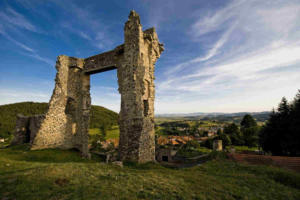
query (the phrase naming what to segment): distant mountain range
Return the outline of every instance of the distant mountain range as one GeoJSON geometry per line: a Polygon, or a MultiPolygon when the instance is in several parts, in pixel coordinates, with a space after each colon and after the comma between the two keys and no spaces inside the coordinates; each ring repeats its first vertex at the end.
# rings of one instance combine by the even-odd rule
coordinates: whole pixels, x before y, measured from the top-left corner
{"type": "Polygon", "coordinates": [[[248,112],[228,113],[223,113],[219,112],[207,113],[202,112],[188,113],[184,113],[164,114],[157,114],[156,117],[167,118],[181,118],[193,120],[201,119],[204,120],[209,120],[228,121],[232,121],[239,122],[242,118],[244,115],[249,114],[253,116],[257,121],[261,121],[263,122],[269,119],[271,112],[267,111],[262,111],[264,112],[248,112]]]}
{"type": "Polygon", "coordinates": [[[243,116],[247,114],[253,115],[262,114],[268,114],[272,113],[268,111],[264,111],[262,112],[246,112],[228,113],[217,112],[207,113],[203,112],[187,113],[181,113],[163,114],[156,114],[156,117],[187,117],[204,116],[214,116],[212,117],[221,116],[243,116]]]}

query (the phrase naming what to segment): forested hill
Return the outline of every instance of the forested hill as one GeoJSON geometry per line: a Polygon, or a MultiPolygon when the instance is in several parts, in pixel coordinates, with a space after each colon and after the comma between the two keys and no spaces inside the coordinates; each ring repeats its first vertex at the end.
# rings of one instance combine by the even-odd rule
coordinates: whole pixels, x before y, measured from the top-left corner
{"type": "MultiPolygon", "coordinates": [[[[45,114],[48,108],[48,103],[25,102],[20,102],[22,103],[17,103],[4,105],[0,105],[0,137],[6,137],[13,133],[15,127],[16,121],[16,114],[22,114],[28,116],[38,114],[45,114]]],[[[118,114],[110,110],[100,106],[92,106],[90,124],[90,128],[99,128],[103,126],[109,127],[116,124],[118,119],[118,114]]]]}

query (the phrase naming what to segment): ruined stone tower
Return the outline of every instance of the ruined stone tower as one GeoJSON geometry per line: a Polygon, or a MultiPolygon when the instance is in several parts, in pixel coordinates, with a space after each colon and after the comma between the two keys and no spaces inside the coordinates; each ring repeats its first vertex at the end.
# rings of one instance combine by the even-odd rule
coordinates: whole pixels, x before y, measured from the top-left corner
{"type": "Polygon", "coordinates": [[[56,67],[57,71],[55,88],[49,104],[49,109],[32,143],[32,149],[55,148],[60,148],[65,149],[76,148],[80,150],[84,156],[88,156],[88,132],[89,116],[91,107],[90,88],[90,75],[110,70],[117,69],[119,89],[121,96],[121,106],[119,118],[120,135],[119,150],[120,159],[140,162],[155,161],[154,120],[154,100],[155,96],[154,79],[154,67],[156,62],[163,50],[163,45],[159,43],[155,29],[151,28],[143,31],[140,22],[140,17],[135,11],[131,11],[128,20],[125,24],[124,33],[124,44],[120,45],[113,50],[84,59],[65,56],[59,56],[56,63],[56,67]]]}
{"type": "Polygon", "coordinates": [[[89,116],[91,105],[89,89],[90,89],[89,80],[89,75],[87,75],[83,72],[84,64],[84,59],[73,58],[66,56],[58,56],[56,64],[57,73],[55,80],[55,87],[49,104],[49,108],[47,112],[44,120],[41,124],[39,131],[37,133],[32,145],[32,149],[56,148],[67,149],[76,148],[80,150],[84,156],[88,156],[88,134],[89,116]]]}

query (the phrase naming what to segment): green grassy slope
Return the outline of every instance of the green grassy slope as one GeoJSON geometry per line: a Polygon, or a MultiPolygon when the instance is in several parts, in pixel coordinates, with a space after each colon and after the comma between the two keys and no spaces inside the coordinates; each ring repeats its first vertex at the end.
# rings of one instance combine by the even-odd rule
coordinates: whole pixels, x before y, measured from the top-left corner
{"type": "MultiPolygon", "coordinates": [[[[106,131],[106,135],[105,139],[112,139],[119,138],[119,126],[115,125],[111,127],[112,128],[106,131]]],[[[97,128],[93,128],[95,129],[89,129],[89,133],[90,135],[94,135],[101,134],[101,130],[97,128]]]]}
{"type": "Polygon", "coordinates": [[[209,199],[213,200],[234,199],[286,199],[293,200],[300,199],[300,174],[273,167],[241,165],[228,160],[219,159],[210,161],[200,166],[184,169],[172,169],[163,167],[157,164],[132,165],[127,165],[123,168],[101,162],[97,159],[87,160],[80,158],[78,152],[57,150],[51,150],[27,151],[25,147],[20,148],[14,147],[14,149],[0,149],[0,199],[16,199],[20,200],[41,199],[131,199],[209,199]]]}
{"type": "MultiPolygon", "coordinates": [[[[20,103],[17,103],[5,105],[0,105],[0,137],[8,137],[14,131],[16,120],[16,115],[20,113],[26,116],[37,114],[45,114],[48,108],[48,104],[46,103],[24,102],[20,103]]],[[[118,114],[112,111],[100,106],[92,106],[91,113],[90,128],[99,128],[102,126],[106,126],[110,127],[112,125],[116,125],[118,118],[118,114]]]]}

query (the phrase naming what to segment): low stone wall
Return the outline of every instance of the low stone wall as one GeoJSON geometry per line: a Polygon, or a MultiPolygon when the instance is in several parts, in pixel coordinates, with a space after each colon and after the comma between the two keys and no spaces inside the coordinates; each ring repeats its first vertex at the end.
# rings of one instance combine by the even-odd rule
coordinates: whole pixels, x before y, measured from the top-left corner
{"type": "Polygon", "coordinates": [[[224,150],[223,149],[222,144],[222,140],[214,140],[213,143],[213,150],[220,151],[224,150]]]}
{"type": "Polygon", "coordinates": [[[14,137],[11,143],[12,145],[28,143],[32,144],[33,141],[39,129],[42,122],[45,118],[45,115],[23,116],[25,115],[19,114],[17,116],[15,132],[13,133],[14,137]]]}
{"type": "Polygon", "coordinates": [[[161,162],[171,162],[175,161],[173,159],[177,152],[177,150],[173,149],[169,149],[159,148],[161,149],[156,149],[156,161],[161,162]]]}

